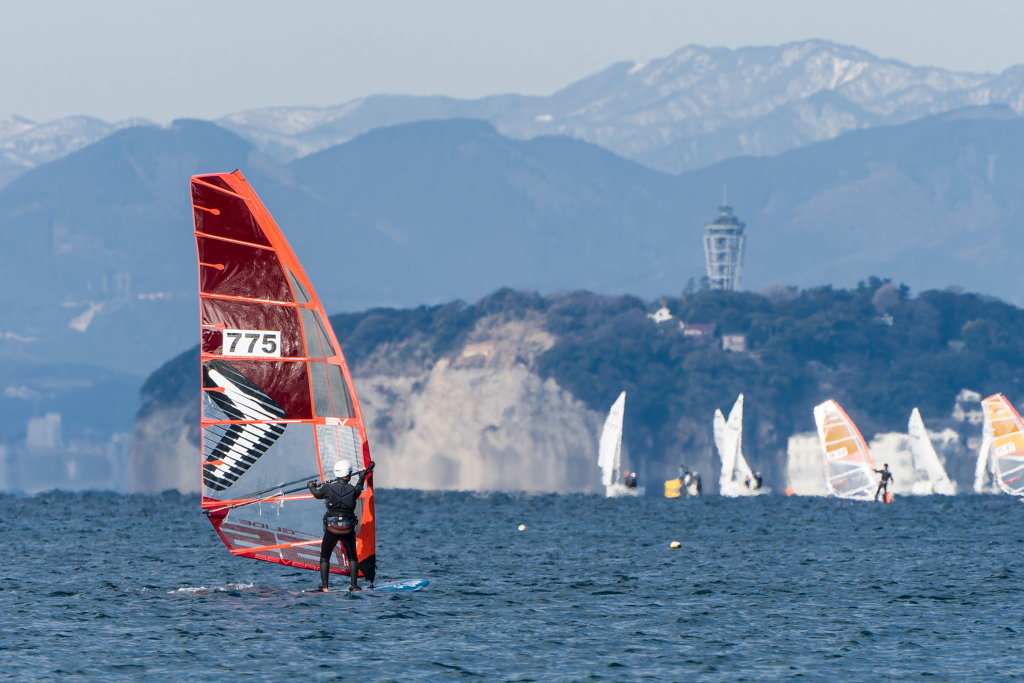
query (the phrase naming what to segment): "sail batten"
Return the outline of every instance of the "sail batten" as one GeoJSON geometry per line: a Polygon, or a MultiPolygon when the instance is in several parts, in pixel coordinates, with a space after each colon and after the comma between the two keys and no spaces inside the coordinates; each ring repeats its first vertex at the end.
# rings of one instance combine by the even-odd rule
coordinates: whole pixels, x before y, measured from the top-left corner
{"type": "MultiPolygon", "coordinates": [[[[283,235],[245,179],[238,173],[197,176],[192,179],[193,212],[199,269],[200,323],[202,376],[201,403],[203,508],[232,554],[309,569],[318,569],[318,550],[323,504],[307,494],[288,495],[280,489],[315,472],[331,475],[335,462],[347,460],[360,470],[370,463],[369,449],[355,390],[339,345],[314,290],[283,235]]],[[[359,503],[357,538],[358,571],[372,580],[375,569],[375,539],[372,476],[359,503]]],[[[349,569],[339,546],[332,561],[332,572],[348,573],[349,569]]]]}

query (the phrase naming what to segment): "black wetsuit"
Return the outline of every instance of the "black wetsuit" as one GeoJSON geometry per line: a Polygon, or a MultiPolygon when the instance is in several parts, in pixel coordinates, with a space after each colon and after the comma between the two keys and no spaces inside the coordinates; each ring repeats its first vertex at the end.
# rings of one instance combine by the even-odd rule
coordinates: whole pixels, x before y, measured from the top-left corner
{"type": "MultiPolygon", "coordinates": [[[[877,501],[880,493],[882,494],[886,494],[889,482],[893,480],[891,472],[887,469],[873,471],[881,475],[881,479],[875,494],[875,501],[877,501]]],[[[883,496],[884,501],[884,495],[883,496]]]]}
{"type": "MultiPolygon", "coordinates": [[[[350,568],[358,565],[356,550],[356,536],[355,531],[357,518],[355,512],[356,506],[363,489],[364,481],[354,486],[347,483],[335,480],[335,481],[318,485],[313,481],[306,485],[315,498],[324,499],[327,510],[324,517],[324,532],[320,554],[322,580],[324,585],[323,574],[324,561],[329,564],[332,553],[339,542],[341,543],[350,568]],[[336,534],[327,528],[327,517],[336,517],[351,523],[352,530],[344,534],[336,534]]],[[[372,583],[374,577],[364,568],[364,575],[372,583]]]]}
{"type": "Polygon", "coordinates": [[[634,489],[637,487],[636,478],[635,474],[629,474],[624,479],[624,484],[626,488],[634,489]]]}
{"type": "Polygon", "coordinates": [[[753,490],[760,490],[762,486],[763,479],[760,474],[755,474],[754,479],[754,485],[753,490]]]}

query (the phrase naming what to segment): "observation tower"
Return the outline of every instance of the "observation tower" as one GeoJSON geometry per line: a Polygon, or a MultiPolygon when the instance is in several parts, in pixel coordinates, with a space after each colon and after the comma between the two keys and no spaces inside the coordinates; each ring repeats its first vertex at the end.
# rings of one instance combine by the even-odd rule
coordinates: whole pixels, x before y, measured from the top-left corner
{"type": "Polygon", "coordinates": [[[711,289],[732,291],[740,288],[745,238],[744,232],[745,224],[737,219],[733,214],[732,206],[724,205],[718,208],[719,214],[717,219],[706,225],[704,240],[708,281],[711,289]]]}

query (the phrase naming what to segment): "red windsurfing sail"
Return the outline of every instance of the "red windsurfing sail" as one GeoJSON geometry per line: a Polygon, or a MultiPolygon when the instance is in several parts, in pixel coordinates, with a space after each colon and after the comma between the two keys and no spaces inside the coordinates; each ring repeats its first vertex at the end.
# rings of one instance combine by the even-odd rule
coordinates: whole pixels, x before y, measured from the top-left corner
{"type": "MultiPolygon", "coordinates": [[[[314,290],[283,235],[241,173],[202,175],[190,179],[199,268],[202,382],[202,507],[232,554],[317,571],[324,505],[301,487],[307,480],[331,478],[337,461],[350,461],[358,471],[370,463],[369,449],[357,397],[341,349],[314,290]]],[[[372,474],[358,506],[357,550],[359,572],[372,582],[375,571],[375,540],[372,474]]],[[[350,573],[340,544],[331,559],[333,573],[350,573]]]]}

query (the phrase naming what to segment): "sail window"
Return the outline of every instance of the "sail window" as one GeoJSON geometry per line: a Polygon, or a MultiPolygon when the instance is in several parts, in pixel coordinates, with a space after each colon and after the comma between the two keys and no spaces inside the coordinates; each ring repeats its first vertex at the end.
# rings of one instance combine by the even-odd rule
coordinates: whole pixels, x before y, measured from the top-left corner
{"type": "Polygon", "coordinates": [[[302,304],[308,303],[312,300],[305,288],[291,272],[287,267],[285,269],[288,275],[289,280],[292,286],[293,292],[297,303],[302,304]]]}
{"type": "Polygon", "coordinates": [[[314,404],[314,409],[316,417],[352,417],[351,403],[343,377],[339,367],[323,362],[311,362],[309,365],[314,404]]]}

